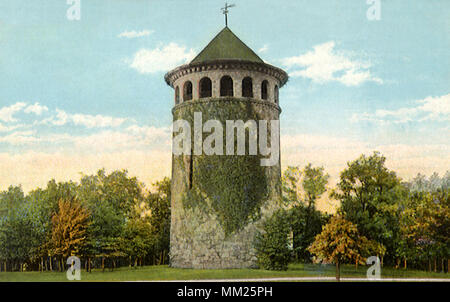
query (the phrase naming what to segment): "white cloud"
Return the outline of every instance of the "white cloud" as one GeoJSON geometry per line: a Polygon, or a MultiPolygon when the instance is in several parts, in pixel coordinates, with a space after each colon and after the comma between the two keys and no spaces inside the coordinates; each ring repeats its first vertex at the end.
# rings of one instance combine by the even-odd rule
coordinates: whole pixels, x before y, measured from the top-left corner
{"type": "Polygon", "coordinates": [[[35,103],[35,104],[27,106],[24,111],[26,113],[33,113],[37,115],[41,115],[44,111],[48,111],[48,107],[44,106],[42,106],[38,103],[35,103]]]}
{"type": "Polygon", "coordinates": [[[155,32],[152,30],[144,30],[140,31],[125,31],[119,34],[118,37],[121,38],[135,38],[147,36],[148,36],[155,32]]]}
{"type": "Polygon", "coordinates": [[[0,143],[7,143],[13,145],[25,145],[33,143],[39,142],[39,139],[34,136],[33,137],[34,131],[17,131],[12,133],[5,136],[0,136],[0,143]]]}
{"type": "Polygon", "coordinates": [[[117,127],[121,126],[125,122],[127,121],[127,118],[117,118],[109,116],[99,115],[77,114],[70,114],[60,109],[56,109],[56,115],[48,118],[40,122],[42,124],[51,124],[57,126],[61,126],[65,125],[70,122],[78,126],[84,126],[88,128],[96,128],[117,127]]]}
{"type": "Polygon", "coordinates": [[[313,47],[313,50],[299,56],[289,57],[282,60],[282,64],[292,71],[288,73],[293,77],[302,77],[310,79],[314,82],[319,83],[325,83],[334,81],[339,82],[347,86],[357,86],[365,82],[372,81],[380,84],[384,82],[379,78],[373,76],[370,71],[371,63],[350,58],[353,57],[342,52],[335,51],[335,42],[331,41],[313,47]]]}
{"type": "Polygon", "coordinates": [[[258,53],[263,53],[267,52],[269,48],[268,44],[265,44],[263,47],[258,50],[258,53]]]}
{"type": "Polygon", "coordinates": [[[92,128],[117,127],[123,124],[126,120],[126,118],[116,118],[108,116],[98,115],[92,116],[94,115],[78,114],[74,114],[69,116],[75,125],[82,125],[88,128],[92,128]]]}
{"type": "Polygon", "coordinates": [[[436,97],[431,96],[424,99],[415,101],[416,106],[410,107],[405,107],[394,110],[385,110],[381,109],[377,110],[373,113],[368,113],[366,112],[358,114],[353,114],[350,122],[368,121],[380,124],[387,124],[392,123],[399,124],[409,122],[421,122],[430,120],[439,121],[450,121],[450,94],[436,97]]]}
{"type": "Polygon", "coordinates": [[[170,44],[152,49],[142,49],[136,52],[130,64],[132,68],[143,74],[167,71],[181,64],[186,63],[193,59],[195,57],[195,53],[193,49],[187,50],[187,48],[171,42],[170,44]]]}
{"type": "Polygon", "coordinates": [[[0,132],[9,132],[14,130],[20,127],[23,127],[23,125],[18,125],[6,126],[0,123],[0,132]]]}
{"type": "Polygon", "coordinates": [[[16,113],[22,110],[26,105],[26,103],[22,102],[17,102],[15,104],[1,108],[0,109],[0,120],[4,121],[5,122],[14,122],[18,120],[13,117],[13,115],[16,113]]]}

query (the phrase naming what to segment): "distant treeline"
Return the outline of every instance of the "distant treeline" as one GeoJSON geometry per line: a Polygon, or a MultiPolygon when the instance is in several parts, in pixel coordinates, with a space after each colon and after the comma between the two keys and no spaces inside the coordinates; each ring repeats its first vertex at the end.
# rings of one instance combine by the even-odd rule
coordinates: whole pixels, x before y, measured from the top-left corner
{"type": "Polygon", "coordinates": [[[0,271],[57,270],[61,271],[67,268],[66,259],[72,255],[79,257],[83,268],[89,271],[93,268],[113,268],[121,266],[134,266],[168,263],[170,220],[170,179],[166,178],[154,184],[154,191],[146,192],[143,185],[134,177],[129,177],[126,171],[115,171],[107,175],[104,170],[99,170],[96,175],[82,176],[80,183],[49,181],[46,188],[38,188],[25,195],[20,186],[11,186],[5,191],[0,192],[0,271]]]}

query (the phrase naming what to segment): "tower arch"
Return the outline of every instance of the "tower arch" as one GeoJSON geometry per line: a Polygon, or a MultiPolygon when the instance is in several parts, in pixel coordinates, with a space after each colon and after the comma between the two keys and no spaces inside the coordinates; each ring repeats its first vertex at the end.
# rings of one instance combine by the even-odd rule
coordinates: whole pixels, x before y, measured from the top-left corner
{"type": "Polygon", "coordinates": [[[193,99],[193,86],[191,81],[186,81],[183,86],[183,102],[189,101],[193,99]]]}
{"type": "Polygon", "coordinates": [[[247,76],[242,80],[242,97],[253,98],[253,81],[251,77],[247,76]]]}
{"type": "Polygon", "coordinates": [[[203,77],[199,82],[199,98],[205,98],[212,97],[212,82],[210,78],[208,77],[203,77]]]}
{"type": "Polygon", "coordinates": [[[221,97],[232,96],[230,97],[234,96],[234,94],[233,79],[228,75],[224,75],[220,80],[220,95],[221,97]]]}

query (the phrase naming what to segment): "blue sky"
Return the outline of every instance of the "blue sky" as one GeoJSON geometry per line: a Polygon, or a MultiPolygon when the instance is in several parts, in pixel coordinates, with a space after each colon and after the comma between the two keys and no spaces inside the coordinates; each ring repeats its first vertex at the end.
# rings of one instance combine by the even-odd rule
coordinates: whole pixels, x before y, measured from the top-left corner
{"type": "MultiPolygon", "coordinates": [[[[53,176],[59,180],[78,179],[79,172],[90,173],[103,166],[108,169],[125,168],[148,183],[170,173],[170,129],[173,92],[164,82],[163,76],[169,69],[185,63],[202,49],[224,27],[224,18],[220,11],[225,1],[207,0],[81,0],[80,20],[69,21],[65,15],[70,6],[65,0],[31,1],[0,1],[0,190],[11,184],[22,184],[26,190],[42,185],[53,176]]],[[[450,103],[450,2],[445,0],[391,1],[381,0],[381,20],[369,21],[365,13],[371,6],[364,0],[273,1],[259,0],[235,0],[229,18],[229,28],[267,62],[284,69],[291,75],[288,84],[280,90],[283,165],[303,165],[308,162],[325,167],[335,179],[345,163],[361,154],[378,150],[388,157],[388,165],[407,179],[418,173],[445,172],[450,165],[449,137],[450,103]]]]}

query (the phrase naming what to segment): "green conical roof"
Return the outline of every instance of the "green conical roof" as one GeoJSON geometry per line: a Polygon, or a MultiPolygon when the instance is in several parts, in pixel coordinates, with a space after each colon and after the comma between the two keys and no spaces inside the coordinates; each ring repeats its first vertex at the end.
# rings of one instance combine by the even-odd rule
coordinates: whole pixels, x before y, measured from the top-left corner
{"type": "Polygon", "coordinates": [[[191,62],[191,64],[195,63],[199,63],[208,61],[219,60],[233,59],[249,61],[253,62],[264,63],[262,59],[252,50],[244,43],[226,26],[191,62]]]}

